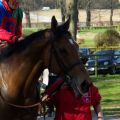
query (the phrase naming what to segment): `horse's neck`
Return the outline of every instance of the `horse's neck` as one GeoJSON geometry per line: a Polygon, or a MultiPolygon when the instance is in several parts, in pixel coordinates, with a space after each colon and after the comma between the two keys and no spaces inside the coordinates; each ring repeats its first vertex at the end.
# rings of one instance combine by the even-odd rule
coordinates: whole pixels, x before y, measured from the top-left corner
{"type": "Polygon", "coordinates": [[[2,71],[0,71],[0,86],[1,84],[0,88],[2,93],[6,98],[6,96],[8,97],[9,95],[9,98],[14,99],[18,98],[18,96],[22,97],[20,96],[21,92],[23,97],[23,95],[26,96],[29,91],[30,87],[35,86],[35,82],[38,80],[40,73],[41,75],[42,69],[40,69],[41,65],[42,65],[41,62],[42,61],[38,62],[29,72],[28,70],[24,71],[24,68],[22,73],[22,67],[19,73],[19,70],[16,69],[16,73],[14,70],[13,72],[9,72],[9,74],[7,74],[2,71]]]}
{"type": "Polygon", "coordinates": [[[39,61],[34,67],[31,72],[30,75],[29,75],[24,87],[24,94],[26,97],[29,92],[29,89],[32,83],[35,87],[36,83],[36,80],[37,82],[39,78],[41,73],[42,73],[43,69],[42,68],[42,63],[41,65],[42,61],[39,61]],[[40,70],[40,68],[41,68],[41,69],[40,70]],[[35,84],[34,85],[34,83],[35,83],[35,84]]]}
{"type": "MultiPolygon", "coordinates": [[[[40,50],[32,50],[29,48],[22,53],[17,55],[15,54],[14,54],[10,57],[4,61],[2,62],[0,67],[1,71],[0,81],[2,81],[1,87],[2,85],[2,90],[6,96],[9,96],[14,98],[18,98],[18,94],[19,96],[22,90],[22,93],[25,89],[25,94],[27,94],[30,87],[36,81],[43,70],[44,67],[42,65],[42,58],[38,57],[41,55],[39,54],[38,56],[38,51],[41,51],[41,54],[44,52],[39,49],[40,50]]],[[[43,48],[45,44],[41,44],[41,48],[43,48]]]]}

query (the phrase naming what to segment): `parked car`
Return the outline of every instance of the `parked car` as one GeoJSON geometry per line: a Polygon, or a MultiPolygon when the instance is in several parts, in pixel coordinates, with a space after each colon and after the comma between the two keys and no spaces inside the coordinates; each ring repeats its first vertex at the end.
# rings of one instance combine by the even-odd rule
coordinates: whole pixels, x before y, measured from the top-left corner
{"type": "Polygon", "coordinates": [[[43,7],[42,9],[43,11],[47,11],[50,10],[50,7],[43,7]]]}
{"type": "Polygon", "coordinates": [[[87,63],[86,62],[86,67],[88,71],[90,74],[94,74],[95,72],[95,68],[99,74],[100,73],[107,74],[105,73],[115,74],[117,70],[120,70],[120,50],[101,50],[103,51],[99,51],[93,54],[93,55],[89,57],[87,63]]]}
{"type": "Polygon", "coordinates": [[[79,48],[79,52],[86,56],[88,56],[90,53],[90,49],[88,48],[79,48]]]}
{"type": "Polygon", "coordinates": [[[79,48],[79,52],[81,55],[80,54],[81,59],[80,57],[81,60],[82,58],[83,64],[87,64],[86,63],[88,60],[88,58],[90,54],[90,49],[88,48],[79,48]]]}

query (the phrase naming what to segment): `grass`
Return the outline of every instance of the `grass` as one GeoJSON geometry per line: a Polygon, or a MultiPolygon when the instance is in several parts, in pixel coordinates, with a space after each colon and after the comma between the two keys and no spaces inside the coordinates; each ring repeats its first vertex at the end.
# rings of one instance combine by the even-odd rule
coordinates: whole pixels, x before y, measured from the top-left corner
{"type": "Polygon", "coordinates": [[[105,75],[107,76],[102,76],[94,77],[96,76],[91,76],[91,78],[95,84],[98,88],[102,97],[102,99],[101,104],[105,115],[111,116],[109,115],[116,116],[120,116],[120,75],[105,75]]]}
{"type": "MultiPolygon", "coordinates": [[[[81,29],[83,30],[79,30],[81,31],[77,33],[80,35],[81,37],[81,35],[84,36],[85,35],[86,36],[86,33],[97,34],[98,33],[102,33],[106,31],[106,29],[81,29]]],[[[90,35],[90,39],[89,37],[86,37],[84,42],[84,43],[81,44],[80,47],[94,47],[95,46],[95,42],[93,37],[92,39],[90,35]]]]}
{"type": "Polygon", "coordinates": [[[119,85],[120,87],[120,82],[116,81],[118,82],[115,81],[115,83],[113,82],[98,82],[95,84],[99,87],[102,97],[102,104],[103,108],[108,108],[115,107],[119,106],[120,108],[120,95],[119,97],[120,93],[120,89],[119,85]]]}
{"type": "Polygon", "coordinates": [[[103,113],[107,116],[116,116],[120,117],[120,108],[110,108],[108,109],[103,109],[103,113]]]}
{"type": "Polygon", "coordinates": [[[95,41],[92,39],[85,39],[85,42],[79,46],[82,47],[90,47],[88,46],[93,47],[95,46],[95,41]]]}
{"type": "Polygon", "coordinates": [[[91,28],[89,29],[82,29],[78,32],[79,36],[82,36],[84,40],[84,41],[81,45],[80,43],[80,47],[95,47],[95,42],[94,38],[98,33],[102,33],[111,28],[106,29],[108,28],[100,28],[102,29],[98,28],[100,29],[91,28]]]}
{"type": "Polygon", "coordinates": [[[87,32],[98,33],[102,33],[106,31],[108,29],[103,29],[105,28],[101,29],[81,29],[79,33],[80,34],[85,34],[87,32]]]}
{"type": "Polygon", "coordinates": [[[109,74],[105,75],[101,75],[95,76],[96,75],[91,75],[91,77],[93,81],[93,82],[104,81],[114,81],[112,82],[117,81],[119,81],[120,79],[120,75],[118,74],[114,75],[110,75],[109,74]]]}
{"type": "Polygon", "coordinates": [[[22,30],[24,35],[26,36],[30,34],[39,30],[38,28],[23,28],[22,30]]]}

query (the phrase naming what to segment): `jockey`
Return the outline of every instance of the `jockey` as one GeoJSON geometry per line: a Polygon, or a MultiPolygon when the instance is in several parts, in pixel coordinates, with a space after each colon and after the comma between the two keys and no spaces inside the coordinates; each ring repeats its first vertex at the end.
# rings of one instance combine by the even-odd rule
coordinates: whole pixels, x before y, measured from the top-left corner
{"type": "Polygon", "coordinates": [[[22,39],[21,35],[22,37],[22,21],[23,13],[21,9],[19,7],[20,0],[0,0],[0,48],[4,48],[5,47],[9,44],[11,44],[13,43],[17,40],[21,40],[22,39]]]}

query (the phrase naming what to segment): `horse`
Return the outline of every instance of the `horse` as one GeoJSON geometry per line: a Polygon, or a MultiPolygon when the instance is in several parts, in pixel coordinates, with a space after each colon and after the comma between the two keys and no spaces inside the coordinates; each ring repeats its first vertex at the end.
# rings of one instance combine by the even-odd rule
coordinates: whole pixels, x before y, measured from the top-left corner
{"type": "Polygon", "coordinates": [[[71,83],[75,93],[83,94],[87,89],[88,91],[88,87],[91,83],[91,81],[87,72],[82,62],[79,58],[78,49],[78,47],[76,43],[73,39],[70,32],[68,31],[70,23],[70,18],[65,22],[60,25],[58,25],[58,23],[54,15],[51,20],[51,28],[42,30],[35,32],[28,36],[23,40],[22,41],[18,41],[13,44],[8,45],[7,47],[0,51],[0,120],[36,120],[40,101],[39,94],[39,92],[36,86],[38,81],[38,79],[41,74],[45,68],[48,68],[51,73],[55,73],[61,76],[66,78],[71,83]]]}

